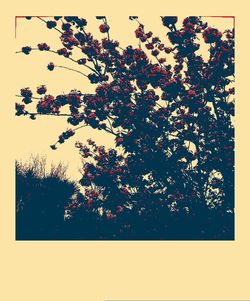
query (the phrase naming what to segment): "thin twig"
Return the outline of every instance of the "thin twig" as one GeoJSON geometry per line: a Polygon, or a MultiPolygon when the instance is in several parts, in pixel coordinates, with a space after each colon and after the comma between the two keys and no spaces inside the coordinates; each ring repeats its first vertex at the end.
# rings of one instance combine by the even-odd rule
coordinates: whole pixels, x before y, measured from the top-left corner
{"type": "Polygon", "coordinates": [[[88,76],[80,71],[73,69],[68,67],[55,65],[55,67],[61,68],[76,72],[88,78],[88,76]]]}

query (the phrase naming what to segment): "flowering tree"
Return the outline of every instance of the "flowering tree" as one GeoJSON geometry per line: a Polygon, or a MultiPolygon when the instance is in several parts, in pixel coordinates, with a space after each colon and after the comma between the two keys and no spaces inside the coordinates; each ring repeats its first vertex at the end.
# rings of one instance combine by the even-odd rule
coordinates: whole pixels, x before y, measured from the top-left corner
{"type": "MultiPolygon", "coordinates": [[[[63,48],[53,50],[45,43],[38,44],[36,49],[28,46],[22,48],[21,52],[27,55],[36,50],[54,53],[74,62],[78,65],[78,69],[70,69],[83,75],[96,87],[92,95],[74,89],[67,94],[53,96],[47,93],[47,88],[43,85],[37,88],[36,97],[29,87],[21,89],[22,104],[16,103],[16,115],[27,115],[33,120],[40,115],[67,116],[67,121],[72,127],[60,135],[57,142],[50,147],[54,150],[72,136],[80,128],[87,126],[113,135],[116,145],[116,149],[107,149],[103,146],[99,146],[90,138],[87,145],[76,142],[84,163],[81,184],[84,188],[84,194],[77,200],[67,206],[73,217],[87,212],[117,228],[116,233],[109,237],[141,238],[232,239],[234,235],[234,130],[233,122],[234,110],[234,29],[222,33],[218,29],[209,27],[201,17],[186,17],[178,27],[177,17],[161,17],[163,25],[166,29],[166,39],[162,41],[150,31],[146,31],[144,26],[135,15],[128,18],[136,24],[135,36],[138,40],[138,48],[130,46],[122,48],[117,41],[111,39],[107,19],[103,16],[96,17],[101,23],[99,28],[104,37],[99,41],[86,31],[87,21],[83,18],[67,16],[48,20],[38,17],[48,28],[58,31],[63,48]],[[198,49],[204,44],[208,47],[209,58],[205,60],[198,49]],[[77,59],[73,58],[73,51],[78,48],[81,54],[77,59]],[[27,109],[35,103],[35,112],[27,109]]],[[[49,71],[62,67],[50,62],[47,67],[49,71]]]]}

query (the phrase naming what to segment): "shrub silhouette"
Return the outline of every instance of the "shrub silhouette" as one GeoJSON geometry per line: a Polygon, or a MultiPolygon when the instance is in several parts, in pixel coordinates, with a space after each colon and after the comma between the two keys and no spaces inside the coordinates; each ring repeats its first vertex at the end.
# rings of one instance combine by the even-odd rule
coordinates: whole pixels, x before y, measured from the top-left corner
{"type": "Polygon", "coordinates": [[[46,161],[45,157],[35,156],[37,157],[32,157],[29,164],[25,164],[17,161],[16,164],[16,239],[59,239],[63,237],[64,225],[64,206],[68,204],[72,196],[78,192],[77,184],[68,180],[65,177],[66,167],[61,164],[54,166],[47,172],[45,171],[46,161]]]}

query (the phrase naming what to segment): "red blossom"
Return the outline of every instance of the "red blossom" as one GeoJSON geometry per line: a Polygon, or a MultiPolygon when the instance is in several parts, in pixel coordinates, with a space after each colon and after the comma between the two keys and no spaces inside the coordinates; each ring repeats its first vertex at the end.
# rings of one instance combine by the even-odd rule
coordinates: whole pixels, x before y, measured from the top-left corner
{"type": "Polygon", "coordinates": [[[101,33],[105,33],[109,31],[110,27],[106,24],[101,24],[99,27],[99,29],[101,33]]]}

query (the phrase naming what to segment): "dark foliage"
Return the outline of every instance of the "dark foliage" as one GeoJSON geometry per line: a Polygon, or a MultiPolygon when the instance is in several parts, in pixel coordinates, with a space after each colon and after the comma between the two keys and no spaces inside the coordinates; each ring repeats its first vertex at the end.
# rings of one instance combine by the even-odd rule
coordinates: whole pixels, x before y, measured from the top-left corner
{"type": "Polygon", "coordinates": [[[16,239],[20,240],[39,239],[59,239],[63,237],[64,221],[64,206],[68,204],[73,195],[78,191],[77,185],[65,178],[65,167],[59,165],[53,168],[47,174],[45,171],[45,160],[35,156],[29,165],[18,162],[16,162],[16,239]]]}

